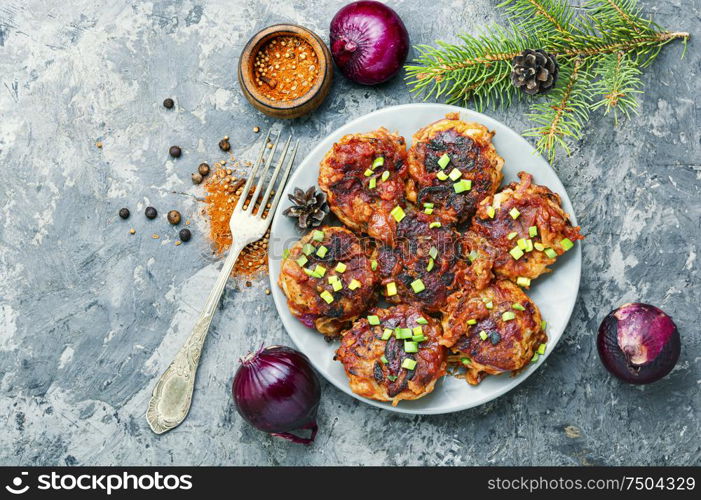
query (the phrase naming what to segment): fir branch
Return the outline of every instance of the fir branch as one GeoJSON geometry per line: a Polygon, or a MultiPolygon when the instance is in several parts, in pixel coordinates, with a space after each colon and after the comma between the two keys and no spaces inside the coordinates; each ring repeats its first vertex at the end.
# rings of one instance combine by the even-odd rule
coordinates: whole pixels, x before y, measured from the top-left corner
{"type": "Polygon", "coordinates": [[[537,126],[525,131],[523,135],[537,138],[536,148],[540,153],[545,153],[550,161],[554,161],[557,149],[563,149],[568,155],[570,151],[568,140],[578,140],[581,136],[583,126],[588,121],[591,97],[590,85],[592,76],[588,73],[583,59],[576,59],[572,66],[562,65],[560,77],[566,82],[563,86],[556,87],[548,96],[547,101],[538,101],[532,105],[531,112],[527,115],[537,126]]]}
{"type": "Polygon", "coordinates": [[[641,72],[630,58],[622,53],[610,54],[600,60],[595,73],[600,78],[594,83],[593,92],[601,96],[600,100],[592,105],[592,110],[604,107],[606,115],[612,111],[614,116],[614,123],[617,124],[619,112],[627,117],[632,113],[636,114],[639,106],[636,95],[641,93],[642,82],[640,78],[641,72]]]}
{"type": "Polygon", "coordinates": [[[540,48],[556,57],[561,66],[560,81],[545,102],[537,102],[532,106],[530,117],[537,125],[527,133],[538,137],[537,146],[552,158],[557,147],[568,151],[567,140],[577,140],[590,110],[603,108],[605,113],[612,112],[617,123],[619,115],[627,116],[637,111],[636,94],[641,93],[640,70],[650,64],[665,45],[675,40],[683,40],[685,49],[689,33],[666,31],[652,21],[643,17],[636,0],[587,0],[579,13],[565,0],[504,0],[500,5],[509,17],[508,27],[494,26],[481,35],[461,35],[458,45],[438,41],[435,47],[424,45],[417,47],[420,55],[413,64],[406,67],[411,90],[427,99],[431,97],[445,97],[448,102],[466,103],[469,99],[480,109],[508,104],[524,95],[510,83],[511,61],[524,50],[540,48]]]}

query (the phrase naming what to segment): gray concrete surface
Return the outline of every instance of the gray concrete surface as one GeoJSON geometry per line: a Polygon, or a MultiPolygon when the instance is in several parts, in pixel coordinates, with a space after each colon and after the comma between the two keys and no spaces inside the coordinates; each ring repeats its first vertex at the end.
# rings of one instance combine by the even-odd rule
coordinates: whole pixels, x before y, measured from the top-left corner
{"type": "MultiPolygon", "coordinates": [[[[557,167],[587,235],[580,298],[566,333],[547,363],[518,389],[482,407],[452,415],[408,418],[370,408],[324,383],[318,442],[309,448],[270,438],[245,424],[231,406],[230,385],[238,358],[262,343],[289,343],[262,278],[248,288],[232,280],[204,351],[194,405],[188,420],[175,431],[158,438],[149,431],[143,415],[150,390],[192,325],[217,269],[202,231],[206,229],[189,175],[200,161],[221,158],[216,141],[229,134],[237,157],[250,158],[256,137],[250,128],[283,125],[250,109],[233,77],[238,55],[249,35],[268,24],[289,21],[305,25],[327,38],[329,20],[343,2],[312,1],[270,2],[171,0],[157,2],[4,0],[0,5],[0,407],[0,464],[70,465],[79,464],[260,464],[264,465],[397,464],[464,465],[487,464],[698,464],[700,456],[699,397],[699,260],[701,151],[699,125],[699,56],[697,40],[693,38],[682,61],[680,43],[667,47],[643,77],[646,87],[640,114],[614,128],[611,119],[595,113],[583,141],[557,167]],[[683,347],[680,363],[667,379],[646,387],[627,386],[609,376],[598,360],[594,344],[596,328],[605,314],[620,303],[639,300],[659,305],[673,316],[682,331],[683,347]],[[148,222],[141,213],[151,203],[163,214],[174,207],[193,220],[194,240],[180,247],[173,246],[176,235],[163,218],[148,222]],[[183,147],[183,158],[173,162],[166,153],[173,143],[183,147]],[[116,211],[124,205],[132,209],[131,221],[119,221],[116,211]],[[178,107],[168,112],[160,104],[169,95],[178,107]]],[[[413,101],[401,78],[373,89],[352,85],[339,76],[319,112],[286,125],[309,151],[317,140],[352,118],[388,105],[413,101]]],[[[406,22],[414,43],[429,43],[500,19],[491,0],[440,2],[408,0],[392,3],[406,22]]],[[[698,34],[700,1],[645,1],[641,4],[662,26],[698,34]]],[[[489,112],[518,131],[525,130],[524,106],[489,112]]]]}

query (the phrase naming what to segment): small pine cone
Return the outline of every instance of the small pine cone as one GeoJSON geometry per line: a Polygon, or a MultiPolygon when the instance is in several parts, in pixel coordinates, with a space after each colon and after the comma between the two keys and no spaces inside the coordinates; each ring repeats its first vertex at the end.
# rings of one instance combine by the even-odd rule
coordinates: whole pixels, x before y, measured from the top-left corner
{"type": "Polygon", "coordinates": [[[554,87],[558,78],[559,67],[555,55],[551,55],[541,49],[534,50],[530,49],[526,49],[519,55],[513,58],[511,78],[513,85],[529,95],[533,95],[545,93],[554,87]]]}
{"type": "Polygon", "coordinates": [[[290,217],[297,218],[297,225],[302,229],[306,229],[320,226],[322,222],[327,215],[329,210],[326,194],[320,190],[318,193],[313,185],[305,191],[299,188],[295,188],[292,194],[288,196],[293,205],[285,210],[283,214],[290,217]]]}

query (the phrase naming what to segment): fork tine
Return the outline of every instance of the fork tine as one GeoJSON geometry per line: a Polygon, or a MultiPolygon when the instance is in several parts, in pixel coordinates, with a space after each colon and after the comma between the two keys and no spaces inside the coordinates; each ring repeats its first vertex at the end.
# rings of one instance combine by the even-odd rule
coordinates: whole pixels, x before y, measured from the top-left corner
{"type": "Polygon", "coordinates": [[[280,183],[273,200],[270,208],[268,212],[269,215],[267,219],[272,219],[272,215],[273,216],[282,194],[290,172],[295,159],[299,144],[299,140],[297,140],[293,149],[286,168],[281,179],[280,178],[280,183]]]}
{"type": "Polygon", "coordinates": [[[242,190],[239,198],[239,202],[237,203],[234,211],[237,212],[242,211],[245,202],[248,196],[249,191],[257,172],[260,165],[263,159],[264,154],[271,132],[272,131],[268,130],[257,159],[242,190]]]}
{"type": "Polygon", "coordinates": [[[265,165],[257,182],[255,190],[247,207],[245,211],[249,211],[252,213],[259,195],[262,189],[262,186],[266,176],[273,161],[277,147],[281,134],[278,134],[268,157],[266,161],[265,165]]]}
{"type": "Polygon", "coordinates": [[[288,151],[292,136],[289,136],[287,140],[282,151],[277,163],[277,165],[271,177],[265,192],[261,200],[261,204],[259,204],[263,208],[259,210],[258,216],[262,217],[264,210],[275,184],[278,175],[284,164],[284,161],[288,151]]]}

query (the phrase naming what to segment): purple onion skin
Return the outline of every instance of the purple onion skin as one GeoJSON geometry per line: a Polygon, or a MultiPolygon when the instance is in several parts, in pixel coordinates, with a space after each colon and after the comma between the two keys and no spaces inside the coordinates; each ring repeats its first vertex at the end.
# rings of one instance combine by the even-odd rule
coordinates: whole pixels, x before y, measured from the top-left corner
{"type": "Polygon", "coordinates": [[[291,348],[284,346],[271,346],[250,354],[242,359],[233,381],[232,390],[237,411],[246,421],[259,430],[302,444],[309,444],[313,442],[318,430],[316,419],[321,393],[319,380],[305,355],[291,348]],[[289,432],[302,429],[311,430],[310,438],[304,438],[289,432]]]}
{"type": "Polygon", "coordinates": [[[375,85],[389,80],[399,72],[407,58],[410,44],[408,32],[403,22],[394,10],[380,2],[366,0],[348,4],[337,12],[330,23],[330,44],[333,58],[343,75],[354,82],[366,85],[375,85]]]}
{"type": "Polygon", "coordinates": [[[655,306],[641,303],[630,303],[622,306],[608,314],[600,324],[597,341],[599,355],[604,365],[612,374],[625,381],[634,384],[645,384],[657,381],[667,375],[676,364],[679,358],[681,347],[680,335],[672,318],[655,306]]]}

